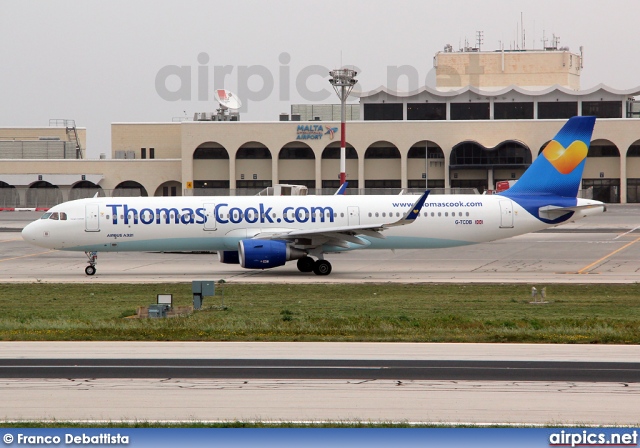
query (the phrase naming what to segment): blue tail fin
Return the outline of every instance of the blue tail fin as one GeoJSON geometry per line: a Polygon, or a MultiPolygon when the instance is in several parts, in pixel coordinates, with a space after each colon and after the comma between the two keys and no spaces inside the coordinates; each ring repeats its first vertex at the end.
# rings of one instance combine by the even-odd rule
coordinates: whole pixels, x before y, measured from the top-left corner
{"type": "Polygon", "coordinates": [[[548,144],[534,162],[512,187],[500,194],[510,198],[533,195],[540,196],[550,196],[575,198],[579,188],[596,117],[581,116],[571,118],[548,144]]]}

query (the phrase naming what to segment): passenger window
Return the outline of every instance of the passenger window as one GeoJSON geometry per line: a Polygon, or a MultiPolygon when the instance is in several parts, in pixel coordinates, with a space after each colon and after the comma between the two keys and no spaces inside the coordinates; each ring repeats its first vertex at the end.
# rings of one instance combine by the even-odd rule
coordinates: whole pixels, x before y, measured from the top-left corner
{"type": "Polygon", "coordinates": [[[386,213],[384,212],[382,212],[382,217],[386,217],[386,213]]]}
{"type": "Polygon", "coordinates": [[[379,213],[377,212],[375,212],[375,217],[379,217],[379,213]]]}
{"type": "Polygon", "coordinates": [[[372,217],[372,213],[370,211],[368,214],[369,217],[372,217]]]}
{"type": "Polygon", "coordinates": [[[469,216],[469,212],[466,212],[466,216],[468,217],[469,216]]]}
{"type": "Polygon", "coordinates": [[[431,217],[434,217],[435,216],[434,212],[431,212],[431,217]]]}
{"type": "Polygon", "coordinates": [[[106,218],[108,221],[110,217],[110,216],[111,215],[106,215],[105,219],[106,218]]]}
{"type": "Polygon", "coordinates": [[[438,217],[441,217],[442,216],[440,211],[439,213],[438,211],[438,217]]]}
{"type": "Polygon", "coordinates": [[[448,212],[445,212],[445,217],[448,217],[448,212]]]}

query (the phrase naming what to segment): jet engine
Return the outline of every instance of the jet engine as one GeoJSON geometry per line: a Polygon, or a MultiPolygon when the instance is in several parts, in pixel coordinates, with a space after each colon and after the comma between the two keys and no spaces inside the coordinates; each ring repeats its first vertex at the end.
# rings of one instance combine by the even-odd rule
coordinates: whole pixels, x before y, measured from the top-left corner
{"type": "Polygon", "coordinates": [[[290,247],[286,242],[277,240],[244,239],[238,242],[239,263],[243,268],[254,269],[263,269],[276,267],[284,265],[288,261],[303,258],[307,254],[302,250],[290,247]]]}
{"type": "Polygon", "coordinates": [[[220,263],[229,264],[238,264],[240,263],[239,259],[239,255],[238,251],[218,251],[218,258],[220,263]]]}

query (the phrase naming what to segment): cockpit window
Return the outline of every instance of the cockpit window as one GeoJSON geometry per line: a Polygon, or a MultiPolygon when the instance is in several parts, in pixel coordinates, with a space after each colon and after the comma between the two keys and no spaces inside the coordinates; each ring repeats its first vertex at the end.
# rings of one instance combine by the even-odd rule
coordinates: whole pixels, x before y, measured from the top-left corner
{"type": "Polygon", "coordinates": [[[54,220],[59,220],[59,216],[58,212],[53,212],[49,218],[49,219],[54,220]]]}
{"type": "Polygon", "coordinates": [[[60,216],[60,220],[67,220],[67,214],[64,212],[60,212],[59,215],[60,216]]]}
{"type": "Polygon", "coordinates": [[[47,212],[42,215],[41,219],[49,219],[49,217],[50,217],[52,213],[51,212],[47,212]]]}

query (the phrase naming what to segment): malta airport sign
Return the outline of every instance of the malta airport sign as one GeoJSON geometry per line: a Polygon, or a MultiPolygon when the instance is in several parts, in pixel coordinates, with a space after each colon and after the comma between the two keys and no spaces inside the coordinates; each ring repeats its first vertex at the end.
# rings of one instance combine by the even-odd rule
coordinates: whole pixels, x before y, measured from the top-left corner
{"type": "Polygon", "coordinates": [[[320,140],[326,134],[330,140],[333,140],[335,135],[338,131],[338,128],[319,124],[298,124],[296,132],[296,140],[320,140]]]}

